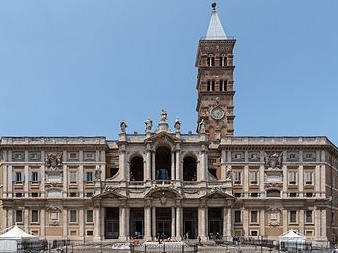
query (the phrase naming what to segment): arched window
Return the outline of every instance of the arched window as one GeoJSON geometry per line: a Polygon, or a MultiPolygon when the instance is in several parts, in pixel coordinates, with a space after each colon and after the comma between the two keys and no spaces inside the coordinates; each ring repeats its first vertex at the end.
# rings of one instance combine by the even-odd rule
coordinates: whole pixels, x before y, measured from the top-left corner
{"type": "Polygon", "coordinates": [[[210,54],[207,59],[207,65],[210,66],[214,66],[215,64],[215,59],[213,55],[211,54],[210,54]]]}
{"type": "Polygon", "coordinates": [[[143,181],[144,179],[144,167],[143,158],[141,157],[135,157],[131,159],[130,164],[130,181],[143,181]]]}
{"type": "Polygon", "coordinates": [[[155,179],[158,180],[170,180],[171,178],[171,153],[169,148],[165,147],[159,147],[156,151],[155,159],[156,163],[156,170],[155,179]]]}
{"type": "Polygon", "coordinates": [[[220,58],[220,66],[227,66],[227,59],[225,55],[223,53],[220,58]]]}
{"type": "Polygon", "coordinates": [[[220,91],[227,91],[227,81],[225,80],[220,80],[220,91]]]}
{"type": "Polygon", "coordinates": [[[197,179],[197,165],[196,160],[194,157],[188,156],[183,159],[183,180],[186,181],[196,181],[197,179]]]}
{"type": "Polygon", "coordinates": [[[208,91],[214,91],[215,89],[215,81],[211,80],[208,80],[208,91]]]}

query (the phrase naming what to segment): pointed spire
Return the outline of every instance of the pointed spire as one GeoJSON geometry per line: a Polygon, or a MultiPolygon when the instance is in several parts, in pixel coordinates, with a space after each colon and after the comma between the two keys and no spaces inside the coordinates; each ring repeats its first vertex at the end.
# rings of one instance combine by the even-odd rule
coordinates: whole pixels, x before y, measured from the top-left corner
{"type": "Polygon", "coordinates": [[[227,38],[217,13],[216,6],[216,2],[212,3],[212,12],[210,21],[209,26],[207,31],[206,40],[226,40],[227,38]]]}

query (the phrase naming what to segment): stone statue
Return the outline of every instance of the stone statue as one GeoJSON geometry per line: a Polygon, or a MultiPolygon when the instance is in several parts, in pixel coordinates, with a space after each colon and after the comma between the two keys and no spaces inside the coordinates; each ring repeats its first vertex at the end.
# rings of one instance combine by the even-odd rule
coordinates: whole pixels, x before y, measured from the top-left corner
{"type": "Polygon", "coordinates": [[[205,122],[203,118],[199,123],[198,128],[198,130],[199,134],[205,134],[205,122]]]}
{"type": "Polygon", "coordinates": [[[164,110],[162,110],[161,113],[161,122],[166,122],[167,120],[167,112],[164,110]]]}
{"type": "Polygon", "coordinates": [[[180,126],[181,124],[178,117],[177,119],[176,117],[174,126],[176,130],[176,131],[180,131],[180,126]]]}
{"type": "Polygon", "coordinates": [[[120,124],[121,131],[122,133],[126,133],[126,131],[127,125],[125,121],[121,121],[120,124]]]}
{"type": "Polygon", "coordinates": [[[230,166],[227,166],[226,171],[226,179],[232,179],[232,170],[230,166]]]}
{"type": "Polygon", "coordinates": [[[151,131],[152,127],[152,121],[149,117],[145,122],[146,126],[146,131],[151,131]]]}
{"type": "Polygon", "coordinates": [[[97,166],[95,170],[95,180],[100,180],[101,179],[101,175],[102,171],[101,172],[100,166],[97,166]]]}

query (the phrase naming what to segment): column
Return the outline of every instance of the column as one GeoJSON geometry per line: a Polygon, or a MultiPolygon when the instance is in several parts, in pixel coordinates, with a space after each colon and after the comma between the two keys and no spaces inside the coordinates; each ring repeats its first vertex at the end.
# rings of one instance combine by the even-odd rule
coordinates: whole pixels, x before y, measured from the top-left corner
{"type": "Polygon", "coordinates": [[[304,234],[304,216],[305,210],[299,210],[299,217],[298,215],[299,221],[299,230],[301,231],[298,231],[302,234],[304,234]]]}
{"type": "Polygon", "coordinates": [[[231,207],[228,207],[227,210],[227,226],[226,235],[226,239],[231,240],[233,228],[232,219],[232,211],[231,207]]]}
{"type": "Polygon", "coordinates": [[[46,217],[45,218],[46,213],[45,209],[40,209],[40,214],[39,212],[40,218],[39,216],[40,226],[40,236],[42,237],[46,237],[45,227],[45,223],[46,217]]]}
{"type": "Polygon", "coordinates": [[[153,152],[152,155],[152,180],[155,180],[156,178],[156,172],[155,157],[155,152],[153,152]]]}
{"type": "Polygon", "coordinates": [[[127,216],[127,207],[123,206],[122,205],[119,209],[119,240],[124,241],[128,239],[127,230],[128,232],[129,224],[129,219],[127,216]]]}
{"type": "Polygon", "coordinates": [[[199,231],[198,233],[202,240],[204,241],[208,239],[207,235],[206,234],[206,209],[203,205],[203,207],[199,207],[198,212],[198,220],[200,221],[198,225],[199,225],[198,230],[199,231]]]}
{"type": "Polygon", "coordinates": [[[224,208],[223,209],[223,224],[222,239],[227,240],[225,239],[230,239],[228,238],[227,237],[227,224],[228,208],[226,207],[224,208]]]}
{"type": "Polygon", "coordinates": [[[85,238],[85,224],[86,220],[85,222],[84,208],[80,208],[78,212],[79,212],[79,236],[85,238]]]}
{"type": "Polygon", "coordinates": [[[175,180],[175,173],[176,175],[175,170],[175,153],[173,152],[171,152],[171,175],[170,180],[175,180]]]}
{"type": "MultiPolygon", "coordinates": [[[[304,189],[304,174],[303,165],[300,165],[298,169],[298,175],[299,173],[298,178],[299,176],[298,180],[298,183],[300,195],[299,197],[303,197],[305,196],[304,189]]],[[[303,232],[302,234],[304,234],[303,232]]]]}
{"type": "Polygon", "coordinates": [[[127,179],[127,174],[126,176],[127,170],[125,166],[125,158],[126,154],[125,147],[126,146],[122,145],[119,158],[119,162],[121,173],[121,180],[124,181],[127,179]]]}
{"type": "Polygon", "coordinates": [[[172,239],[176,234],[175,231],[176,220],[175,217],[175,207],[171,207],[171,222],[172,220],[171,225],[171,235],[170,235],[172,239]]]}
{"type": "Polygon", "coordinates": [[[146,153],[146,166],[145,181],[151,180],[151,151],[149,146],[147,146],[146,153]]]}
{"type": "MultiPolygon", "coordinates": [[[[326,211],[325,209],[321,209],[320,211],[321,213],[322,223],[320,227],[321,229],[321,234],[322,238],[326,238],[327,237],[326,230],[327,225],[326,222],[326,211]]],[[[330,237],[329,239],[331,239],[330,237]]]]}
{"type": "MultiPolygon", "coordinates": [[[[100,241],[101,239],[100,234],[101,236],[100,229],[105,226],[102,226],[100,223],[100,208],[99,206],[95,206],[94,209],[94,216],[95,224],[98,224],[94,226],[94,230],[93,232],[94,238],[93,236],[93,241],[100,241]]],[[[104,220],[103,217],[102,220],[104,220]]]]}
{"type": "Polygon", "coordinates": [[[175,175],[176,173],[176,178],[174,178],[178,181],[180,181],[182,179],[181,176],[181,168],[180,163],[181,165],[180,159],[181,161],[180,154],[180,149],[176,149],[176,171],[175,175]]]}
{"type": "Polygon", "coordinates": [[[244,208],[242,208],[243,220],[243,230],[244,232],[243,236],[248,236],[249,234],[249,222],[250,224],[249,215],[249,210],[244,208]]]}
{"type": "Polygon", "coordinates": [[[287,209],[283,209],[282,211],[283,223],[283,233],[287,232],[289,218],[288,211],[287,209]]]}
{"type": "Polygon", "coordinates": [[[259,235],[264,237],[266,236],[265,233],[265,210],[263,209],[261,209],[259,213],[260,214],[259,219],[260,217],[260,233],[259,235]]]}
{"type": "Polygon", "coordinates": [[[317,239],[319,239],[320,233],[320,226],[321,228],[320,219],[320,210],[317,209],[315,205],[313,212],[314,212],[313,216],[314,214],[314,229],[315,229],[314,233],[314,237],[317,239]]]}
{"type": "Polygon", "coordinates": [[[182,209],[181,207],[177,205],[176,208],[176,230],[175,239],[177,240],[181,240],[182,238],[182,225],[181,227],[182,221],[182,209]]]}
{"type": "Polygon", "coordinates": [[[144,223],[145,221],[144,227],[145,231],[144,232],[144,240],[147,241],[151,240],[151,210],[150,206],[146,206],[144,209],[144,223]]]}
{"type": "Polygon", "coordinates": [[[202,181],[206,181],[207,165],[207,157],[206,152],[204,148],[204,146],[202,151],[201,149],[200,156],[200,160],[199,167],[200,165],[199,172],[199,176],[198,180],[202,181]]]}
{"type": "Polygon", "coordinates": [[[63,238],[67,238],[68,234],[68,209],[64,208],[62,210],[62,217],[63,215],[62,222],[63,220],[62,225],[62,236],[63,238]]]}
{"type": "Polygon", "coordinates": [[[24,226],[24,230],[29,232],[29,224],[30,224],[29,220],[30,212],[31,210],[27,208],[24,208],[23,211],[23,216],[24,226]]]}
{"type": "Polygon", "coordinates": [[[154,207],[152,207],[152,236],[154,240],[157,235],[156,232],[157,232],[156,229],[156,208],[154,207]]]}
{"type": "MultiPolygon", "coordinates": [[[[30,177],[29,173],[29,169],[28,165],[25,165],[24,168],[24,194],[23,192],[24,196],[25,197],[29,197],[29,193],[30,194],[28,186],[29,186],[29,181],[31,180],[30,177]]],[[[27,157],[24,159],[27,159],[28,155],[28,154],[24,157],[27,157]]]]}
{"type": "Polygon", "coordinates": [[[221,180],[225,180],[226,178],[226,152],[223,148],[221,151],[221,180]]]}

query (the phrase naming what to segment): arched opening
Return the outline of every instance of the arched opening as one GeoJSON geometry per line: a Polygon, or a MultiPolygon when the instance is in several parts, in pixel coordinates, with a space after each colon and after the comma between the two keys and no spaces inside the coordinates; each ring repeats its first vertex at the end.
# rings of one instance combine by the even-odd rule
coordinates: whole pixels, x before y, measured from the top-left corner
{"type": "Polygon", "coordinates": [[[188,156],[183,159],[183,180],[186,181],[196,181],[197,179],[197,165],[196,160],[194,157],[188,156]]]}
{"type": "Polygon", "coordinates": [[[207,59],[207,62],[208,66],[215,66],[215,59],[213,55],[211,54],[210,54],[207,59]]]}
{"type": "Polygon", "coordinates": [[[130,181],[143,181],[144,179],[144,167],[143,158],[141,157],[135,157],[131,159],[130,164],[130,181]]]}
{"type": "Polygon", "coordinates": [[[170,180],[171,178],[171,154],[170,150],[166,147],[159,147],[156,151],[155,159],[156,163],[156,172],[155,179],[158,180],[170,180]]]}

